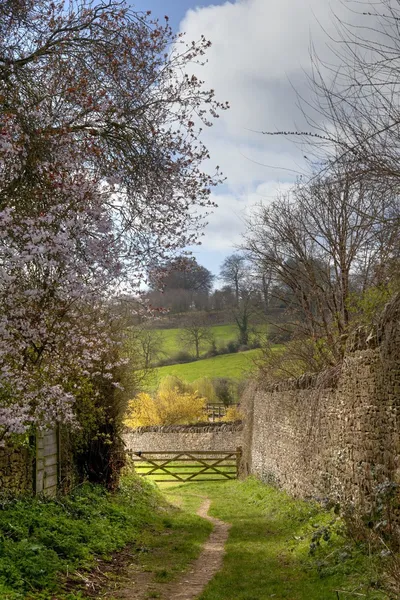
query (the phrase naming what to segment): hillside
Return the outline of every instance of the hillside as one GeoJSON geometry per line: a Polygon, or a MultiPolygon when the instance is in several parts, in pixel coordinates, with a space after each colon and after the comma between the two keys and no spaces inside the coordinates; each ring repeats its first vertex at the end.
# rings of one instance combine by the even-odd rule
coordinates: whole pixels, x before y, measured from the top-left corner
{"type": "MultiPolygon", "coordinates": [[[[163,351],[169,356],[182,350],[182,344],[179,339],[183,331],[183,328],[173,328],[169,329],[160,329],[158,330],[162,337],[163,341],[163,351]]],[[[218,325],[210,327],[210,329],[214,337],[217,348],[225,345],[229,342],[235,340],[237,336],[235,324],[229,324],[227,325],[218,325]]],[[[203,345],[202,350],[204,352],[208,349],[207,345],[203,345]]]]}
{"type": "Polygon", "coordinates": [[[202,377],[206,377],[213,378],[222,377],[238,379],[245,379],[255,367],[254,360],[261,354],[259,349],[236,353],[220,355],[210,358],[183,364],[178,364],[162,367],[155,370],[155,377],[158,381],[167,375],[175,375],[187,381],[191,382],[202,377]]]}

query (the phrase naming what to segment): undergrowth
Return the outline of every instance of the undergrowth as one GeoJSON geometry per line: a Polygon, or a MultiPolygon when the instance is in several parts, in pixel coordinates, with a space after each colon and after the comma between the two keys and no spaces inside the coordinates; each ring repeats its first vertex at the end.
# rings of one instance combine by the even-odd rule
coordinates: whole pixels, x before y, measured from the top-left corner
{"type": "MultiPolygon", "coordinates": [[[[117,493],[110,494],[103,487],[87,484],[78,487],[70,495],[52,499],[30,497],[0,500],[0,599],[5,600],[46,600],[62,590],[68,575],[79,569],[90,569],[94,564],[96,556],[106,558],[130,543],[139,542],[144,530],[161,526],[163,502],[160,495],[153,486],[131,475],[124,478],[117,493]]],[[[65,592],[61,597],[66,600],[73,600],[83,597],[80,592],[65,592]]]]}

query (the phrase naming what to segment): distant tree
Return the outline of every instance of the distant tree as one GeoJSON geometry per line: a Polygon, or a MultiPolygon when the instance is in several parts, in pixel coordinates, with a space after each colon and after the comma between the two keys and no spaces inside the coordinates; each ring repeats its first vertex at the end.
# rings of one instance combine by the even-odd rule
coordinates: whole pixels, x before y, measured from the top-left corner
{"type": "Polygon", "coordinates": [[[209,293],[212,288],[214,277],[210,271],[201,265],[199,265],[194,257],[191,258],[182,256],[168,262],[162,269],[158,268],[149,272],[149,284],[152,289],[158,289],[161,287],[165,289],[178,289],[209,293]]]}
{"type": "Polygon", "coordinates": [[[233,317],[238,329],[238,341],[240,345],[246,346],[249,344],[249,340],[252,328],[253,318],[255,315],[260,313],[261,301],[260,293],[258,289],[249,285],[241,287],[239,294],[239,300],[237,306],[232,309],[233,317]]]}
{"type": "Polygon", "coordinates": [[[246,277],[248,264],[244,255],[236,253],[227,257],[221,265],[220,274],[220,278],[227,286],[231,286],[234,290],[236,301],[237,307],[239,303],[240,289],[243,281],[246,277]]]}
{"type": "Polygon", "coordinates": [[[182,256],[175,259],[169,262],[161,269],[159,268],[151,270],[149,274],[149,283],[151,291],[149,296],[153,303],[155,302],[175,312],[186,312],[194,308],[198,310],[207,309],[209,295],[212,289],[214,276],[209,270],[198,264],[195,258],[190,258],[182,256]]]}
{"type": "Polygon", "coordinates": [[[210,328],[206,324],[203,318],[192,318],[185,323],[180,334],[178,335],[178,339],[187,347],[193,349],[197,360],[200,358],[200,351],[202,346],[206,343],[212,344],[214,341],[214,337],[210,328]]]}
{"type": "Polygon", "coordinates": [[[163,353],[163,337],[160,331],[154,329],[142,328],[137,331],[137,344],[144,369],[149,369],[154,363],[163,353]]]}
{"type": "Polygon", "coordinates": [[[210,304],[213,309],[219,311],[225,310],[230,308],[235,305],[236,301],[235,294],[231,286],[224,286],[223,288],[215,290],[210,298],[210,304]]]}
{"type": "Polygon", "coordinates": [[[236,253],[227,257],[221,265],[220,273],[220,277],[227,285],[225,290],[229,290],[234,292],[235,302],[231,309],[233,318],[238,328],[238,341],[240,345],[248,345],[251,327],[251,321],[253,316],[256,312],[260,312],[261,298],[261,285],[263,269],[259,268],[255,270],[253,265],[244,254],[236,253]]]}

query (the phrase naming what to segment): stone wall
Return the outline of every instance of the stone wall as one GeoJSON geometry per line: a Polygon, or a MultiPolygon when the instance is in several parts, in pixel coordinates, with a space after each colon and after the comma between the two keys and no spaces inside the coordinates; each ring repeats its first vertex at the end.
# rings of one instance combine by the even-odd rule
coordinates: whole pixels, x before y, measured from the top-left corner
{"type": "Polygon", "coordinates": [[[380,326],[374,335],[362,340],[356,336],[349,345],[349,351],[340,370],[317,377],[307,377],[264,387],[254,386],[247,391],[245,410],[248,417],[244,433],[244,463],[247,471],[255,474],[264,480],[274,481],[293,494],[301,497],[336,498],[342,502],[353,502],[367,509],[372,501],[376,484],[389,480],[400,482],[400,302],[397,298],[386,310],[380,326]]]}
{"type": "Polygon", "coordinates": [[[32,492],[34,475],[33,470],[33,455],[28,448],[14,448],[11,446],[0,447],[0,494],[5,492],[9,494],[17,495],[29,492],[32,492]]]}
{"type": "Polygon", "coordinates": [[[243,424],[239,423],[208,423],[191,426],[185,426],[143,427],[132,431],[128,431],[124,436],[124,440],[127,450],[147,452],[146,451],[190,450],[195,451],[216,451],[233,450],[242,445],[243,424]]]}

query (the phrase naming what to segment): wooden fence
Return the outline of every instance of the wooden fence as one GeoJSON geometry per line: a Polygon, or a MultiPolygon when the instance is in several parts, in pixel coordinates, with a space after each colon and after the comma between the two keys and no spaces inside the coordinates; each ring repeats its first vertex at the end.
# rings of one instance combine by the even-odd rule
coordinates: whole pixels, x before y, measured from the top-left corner
{"type": "Polygon", "coordinates": [[[226,415],[226,407],[222,404],[212,403],[208,403],[206,408],[207,412],[207,416],[209,421],[215,422],[216,419],[219,420],[226,415]]]}
{"type": "Polygon", "coordinates": [[[151,477],[154,482],[183,482],[206,481],[224,481],[238,478],[242,452],[241,448],[231,451],[174,451],[128,452],[134,464],[136,472],[144,477],[151,477]]]}

